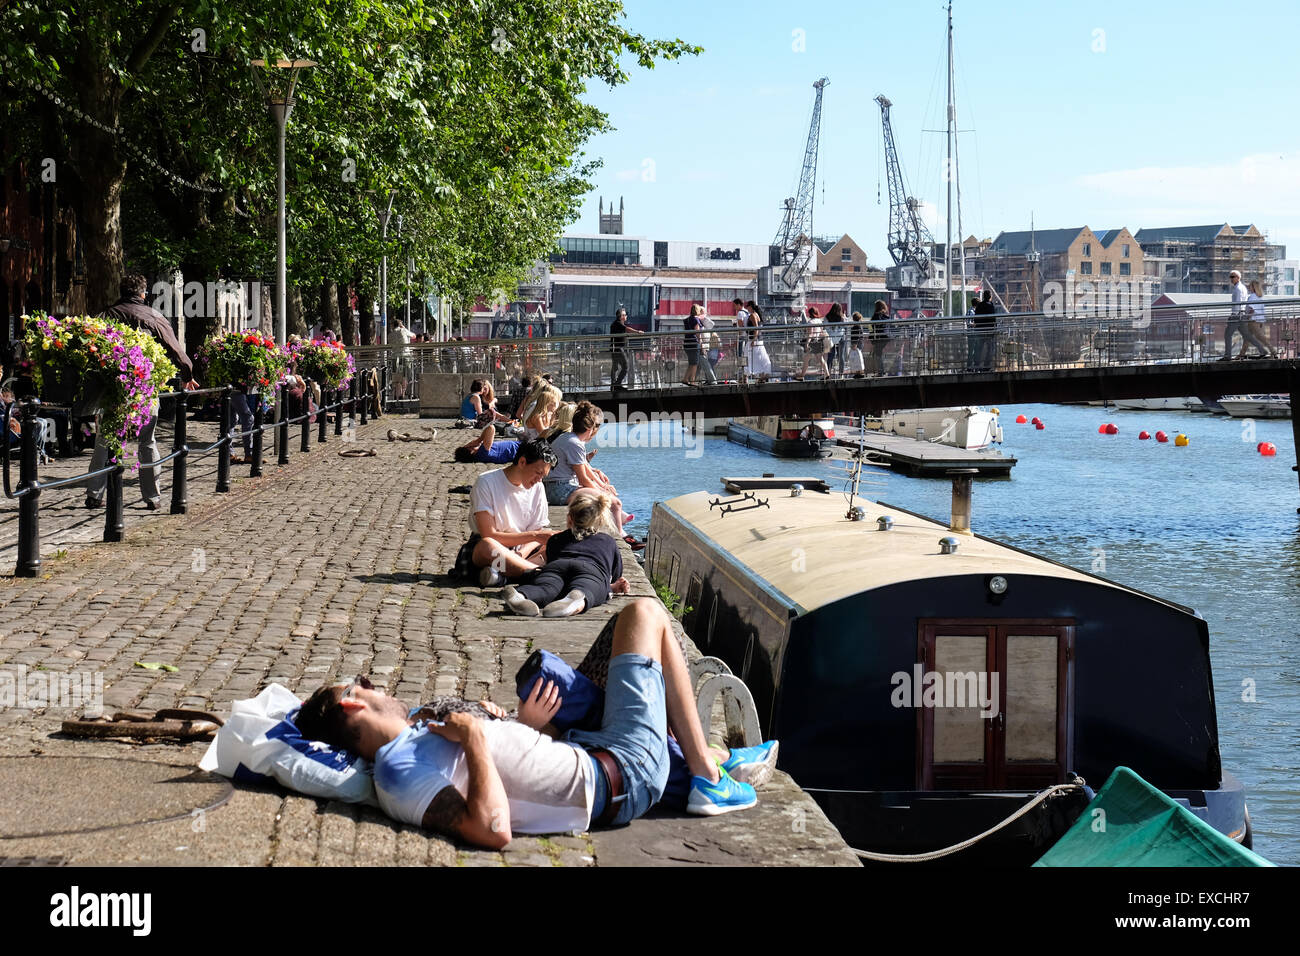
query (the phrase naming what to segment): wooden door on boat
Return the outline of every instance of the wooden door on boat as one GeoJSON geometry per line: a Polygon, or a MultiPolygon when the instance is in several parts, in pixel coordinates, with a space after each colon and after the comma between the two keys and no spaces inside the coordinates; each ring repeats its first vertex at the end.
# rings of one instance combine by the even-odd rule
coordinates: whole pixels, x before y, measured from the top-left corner
{"type": "Polygon", "coordinates": [[[917,784],[919,789],[959,790],[974,789],[1033,789],[1064,781],[1070,754],[1074,622],[1070,620],[944,620],[920,621],[918,637],[918,667],[914,669],[912,705],[917,708],[917,784]]]}

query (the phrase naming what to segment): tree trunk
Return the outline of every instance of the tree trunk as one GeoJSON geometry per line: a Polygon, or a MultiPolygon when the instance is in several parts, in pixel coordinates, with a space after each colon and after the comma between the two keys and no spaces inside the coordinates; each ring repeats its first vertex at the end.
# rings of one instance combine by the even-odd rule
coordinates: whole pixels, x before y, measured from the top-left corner
{"type": "MultiPolygon", "coordinates": [[[[123,265],[123,248],[120,212],[121,194],[126,172],[126,163],[113,136],[87,123],[74,125],[69,134],[70,157],[82,186],[81,218],[87,276],[86,303],[89,312],[96,314],[118,301],[123,265]]],[[[106,67],[107,50],[93,47],[87,39],[81,43],[78,91],[81,108],[88,115],[110,127],[117,126],[121,91],[114,76],[106,67]]]]}
{"type": "Polygon", "coordinates": [[[339,308],[339,292],[337,283],[331,281],[322,283],[320,289],[320,308],[323,327],[338,333],[341,327],[339,308]]]}
{"type": "Polygon", "coordinates": [[[350,291],[351,287],[347,284],[336,285],[337,297],[337,307],[341,321],[341,338],[345,345],[352,345],[354,340],[355,327],[350,300],[350,291]]]}
{"type": "Polygon", "coordinates": [[[373,345],[374,327],[373,314],[374,300],[369,294],[360,294],[358,300],[360,315],[360,321],[361,345],[373,345]]]}
{"type": "Polygon", "coordinates": [[[271,290],[271,284],[263,282],[260,286],[259,332],[267,338],[273,338],[275,334],[275,326],[273,312],[273,306],[271,290]]]}
{"type": "Polygon", "coordinates": [[[286,308],[287,312],[286,329],[286,335],[294,335],[305,336],[308,331],[301,288],[295,283],[289,283],[287,290],[286,308]]]}

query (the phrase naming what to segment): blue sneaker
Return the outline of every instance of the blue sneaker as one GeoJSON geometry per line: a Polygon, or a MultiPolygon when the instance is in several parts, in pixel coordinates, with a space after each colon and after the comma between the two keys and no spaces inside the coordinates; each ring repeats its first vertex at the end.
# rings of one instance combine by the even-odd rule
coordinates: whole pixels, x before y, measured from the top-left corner
{"type": "Polygon", "coordinates": [[[717,815],[748,808],[757,804],[757,797],[753,788],[748,784],[735,781],[726,771],[721,771],[718,783],[712,783],[705,777],[693,776],[686,812],[696,815],[717,815]]]}
{"type": "Polygon", "coordinates": [[[731,749],[728,760],[721,764],[721,768],[737,781],[747,783],[756,788],[763,786],[769,779],[776,766],[779,747],[778,741],[771,740],[752,747],[731,749]]]}

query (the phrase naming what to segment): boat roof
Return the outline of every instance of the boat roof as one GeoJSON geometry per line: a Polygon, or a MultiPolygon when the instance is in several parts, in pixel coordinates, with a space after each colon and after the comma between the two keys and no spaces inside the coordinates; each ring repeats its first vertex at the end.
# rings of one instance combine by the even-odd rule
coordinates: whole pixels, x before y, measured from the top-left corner
{"type": "MultiPolygon", "coordinates": [[[[866,509],[867,521],[851,522],[845,516],[850,506],[845,492],[824,494],[807,491],[795,498],[781,491],[753,492],[770,505],[725,513],[708,505],[720,496],[701,491],[672,498],[660,504],[780,594],[800,614],[861,592],[907,581],[971,574],[1029,574],[1079,580],[1135,594],[1143,593],[977,535],[955,534],[944,524],[892,506],[859,497],[852,502],[866,509]],[[952,535],[960,544],[954,554],[940,554],[939,539],[952,535]],[[890,531],[879,531],[876,518],[889,515],[894,522],[890,531]],[[847,571],[826,572],[827,568],[847,571]]],[[[1188,613],[1196,612],[1159,598],[1154,599],[1188,613]]],[[[740,509],[752,503],[736,499],[733,504],[740,509]]]]}

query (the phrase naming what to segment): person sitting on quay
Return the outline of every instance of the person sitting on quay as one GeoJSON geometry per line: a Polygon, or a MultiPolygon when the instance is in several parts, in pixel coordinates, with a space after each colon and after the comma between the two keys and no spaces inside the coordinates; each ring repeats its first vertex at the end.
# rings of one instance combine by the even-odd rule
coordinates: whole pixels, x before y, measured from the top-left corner
{"type": "Polygon", "coordinates": [[[476,421],[484,412],[482,397],[482,391],[485,384],[482,380],[476,379],[471,382],[469,394],[463,399],[460,409],[460,418],[465,420],[476,421]]]}
{"type": "MultiPolygon", "coordinates": [[[[572,494],[580,488],[589,488],[610,495],[612,502],[612,518],[615,528],[620,529],[634,519],[634,515],[625,513],[614,486],[604,472],[591,466],[590,461],[596,452],[588,452],[586,445],[597,433],[604,419],[601,410],[589,402],[584,401],[575,405],[571,404],[562,407],[556,417],[556,424],[545,436],[555,452],[558,461],[544,482],[547,502],[553,505],[567,504],[572,494]]],[[[638,551],[640,542],[629,535],[623,538],[638,551]]]]}
{"type": "Polygon", "coordinates": [[[623,575],[623,565],[615,537],[611,513],[612,496],[582,487],[571,494],[565,530],[551,536],[546,545],[544,566],[525,575],[520,584],[507,586],[503,593],[505,604],[512,613],[525,616],[561,617],[574,615],[605,603],[610,593],[627,593],[631,586],[623,575]]]}
{"type": "Polygon", "coordinates": [[[505,468],[485,472],[478,477],[471,489],[470,537],[457,555],[456,570],[466,575],[480,568],[478,580],[482,587],[500,586],[507,579],[517,578],[544,562],[544,553],[539,553],[550,536],[548,507],[541,483],[556,462],[555,454],[546,442],[530,441],[519,447],[517,458],[505,468]]]}
{"type": "MultiPolygon", "coordinates": [[[[752,807],[758,802],[753,787],[735,780],[716,762],[696,712],[689,671],[664,609],[655,601],[639,598],[616,617],[601,727],[597,730],[570,730],[558,741],[526,723],[477,717],[455,711],[439,721],[372,687],[366,679],[321,687],[300,709],[296,722],[304,735],[350,751],[374,762],[374,787],[382,810],[394,819],[489,849],[503,849],[517,833],[556,833],[627,824],[649,810],[662,796],[669,776],[669,730],[679,743],[692,776],[687,811],[699,815],[714,815],[752,807]]],[[[528,708],[531,723],[546,727],[559,705],[553,698],[546,708],[528,708]]]]}
{"type": "Polygon", "coordinates": [[[514,439],[496,439],[496,425],[489,424],[482,429],[479,436],[454,450],[454,460],[459,463],[510,464],[518,458],[521,441],[514,439]]]}
{"type": "Polygon", "coordinates": [[[525,399],[518,416],[523,425],[524,437],[529,440],[539,438],[554,426],[556,414],[562,401],[562,392],[544,377],[538,380],[533,390],[525,399]]]}

